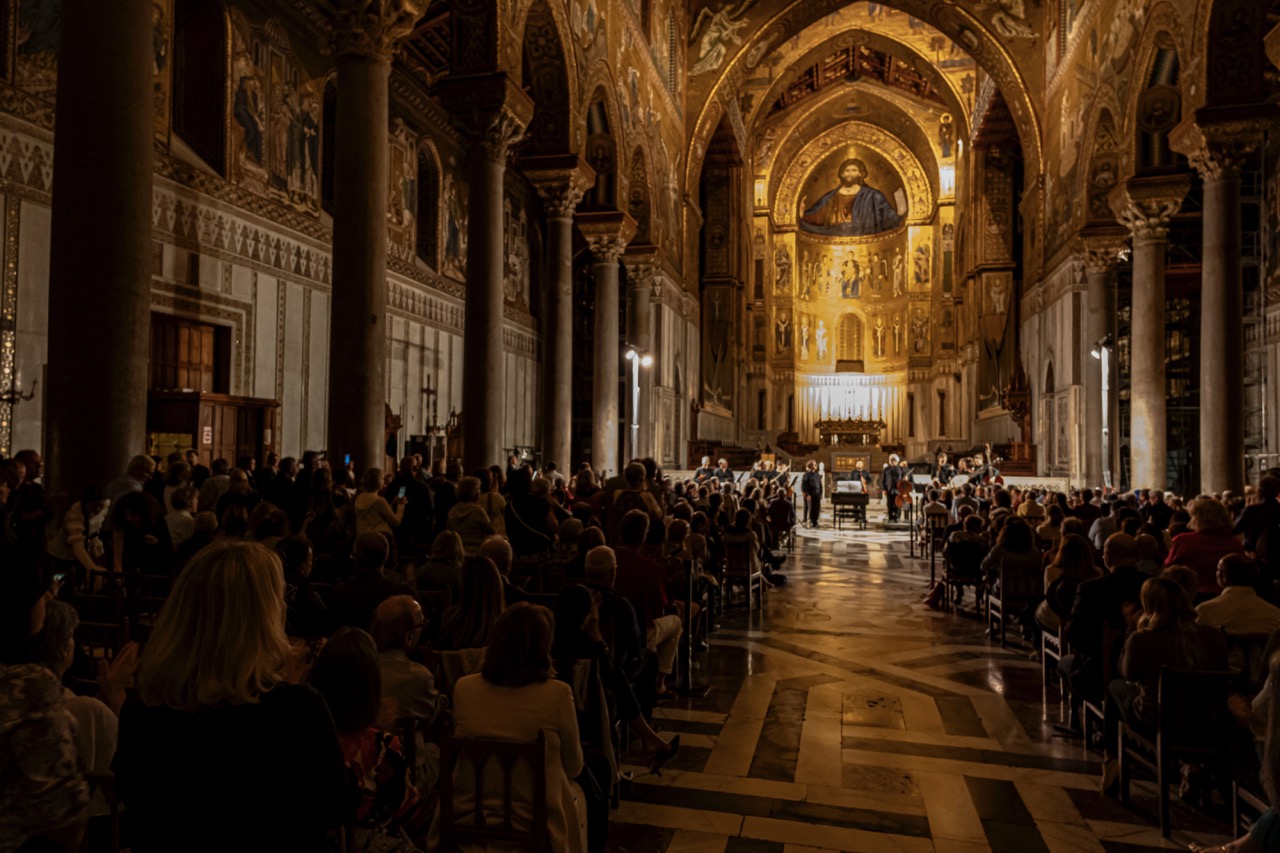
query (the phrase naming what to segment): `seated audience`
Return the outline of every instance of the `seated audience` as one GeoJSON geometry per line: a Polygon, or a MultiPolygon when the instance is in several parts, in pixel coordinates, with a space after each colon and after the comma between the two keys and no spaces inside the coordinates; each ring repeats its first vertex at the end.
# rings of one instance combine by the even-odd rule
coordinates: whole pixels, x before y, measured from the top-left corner
{"type": "Polygon", "coordinates": [[[525,592],[511,581],[511,573],[514,557],[511,543],[502,536],[494,535],[487,538],[481,545],[479,556],[486,558],[492,562],[498,570],[503,580],[505,601],[509,604],[528,599],[525,592]]]}
{"type": "Polygon", "coordinates": [[[645,556],[640,550],[648,532],[650,515],[642,510],[630,510],[623,518],[619,527],[620,545],[615,551],[617,563],[614,591],[633,603],[645,626],[647,648],[657,656],[657,677],[655,691],[659,698],[670,694],[665,680],[671,674],[683,627],[680,617],[666,612],[668,603],[665,580],[661,565],[645,556]]]}
{"type": "Polygon", "coordinates": [[[381,533],[363,533],[356,538],[353,555],[356,569],[355,576],[334,586],[330,594],[328,605],[331,625],[335,627],[344,625],[367,630],[374,610],[382,601],[394,595],[413,595],[412,587],[385,577],[384,567],[390,552],[389,539],[381,533]]]}
{"type": "Polygon", "coordinates": [[[1268,635],[1280,629],[1280,609],[1260,598],[1254,588],[1258,574],[1256,561],[1244,554],[1228,554],[1219,561],[1215,580],[1222,590],[1216,597],[1205,600],[1196,607],[1199,625],[1217,628],[1231,636],[1268,635]]]}
{"type": "Polygon", "coordinates": [[[277,541],[274,550],[282,562],[285,580],[286,632],[290,637],[313,640],[325,634],[328,620],[327,609],[320,595],[311,587],[310,579],[314,563],[313,549],[306,539],[296,536],[287,536],[277,541]]]}
{"type": "Polygon", "coordinates": [[[78,851],[87,815],[88,789],[77,767],[77,721],[65,702],[65,693],[57,675],[38,660],[36,637],[44,628],[47,608],[57,596],[57,586],[41,593],[35,578],[26,573],[11,570],[0,573],[0,753],[6,757],[0,764],[0,849],[72,852],[78,851]]]}
{"type": "Polygon", "coordinates": [[[195,533],[194,511],[197,507],[197,493],[194,488],[184,485],[174,488],[167,498],[167,503],[170,508],[164,518],[169,531],[171,543],[176,552],[195,533]]]}
{"type": "Polygon", "coordinates": [[[461,537],[453,530],[446,530],[437,535],[432,544],[429,559],[416,570],[416,587],[422,590],[446,590],[450,593],[451,601],[460,600],[462,583],[461,570],[465,555],[461,537]]]}
{"type": "Polygon", "coordinates": [[[220,851],[250,848],[301,851],[329,851],[326,832],[350,819],[354,802],[344,773],[341,749],[331,715],[322,698],[311,689],[286,682],[284,672],[290,661],[290,648],[284,629],[284,579],[277,557],[259,544],[229,540],[211,545],[194,558],[177,579],[141,657],[137,677],[137,695],[126,701],[119,720],[119,744],[113,765],[118,790],[129,813],[135,851],[220,851]]]}
{"type": "Polygon", "coordinates": [[[990,594],[1000,597],[1004,605],[1004,613],[1017,614],[1026,634],[1034,622],[1030,617],[1043,594],[1043,556],[1034,542],[1030,526],[1021,518],[1012,518],[1005,523],[993,547],[982,562],[982,569],[990,594]]]}
{"type": "Polygon", "coordinates": [[[381,673],[374,641],[365,631],[344,626],[336,632],[320,652],[308,675],[308,684],[320,693],[332,714],[349,780],[358,796],[355,812],[357,850],[369,849],[380,842],[373,839],[385,833],[389,842],[396,834],[390,829],[394,824],[411,823],[413,810],[419,798],[402,744],[394,733],[377,726],[382,697],[381,673]]]}
{"type": "MultiPolygon", "coordinates": [[[[1062,624],[1062,640],[1070,644],[1072,651],[1060,660],[1060,669],[1070,678],[1072,693],[1090,701],[1102,701],[1107,686],[1102,684],[1103,674],[1104,634],[1107,628],[1122,632],[1128,627],[1130,614],[1136,611],[1143,582],[1146,578],[1136,570],[1137,552],[1134,538],[1124,533],[1112,534],[1104,545],[1103,560],[1106,571],[1104,576],[1080,582],[1069,616],[1062,624]]],[[[1119,647],[1111,649],[1111,654],[1118,659],[1119,647]]]]}
{"type": "Polygon", "coordinates": [[[367,533],[374,533],[392,536],[399,525],[404,514],[407,501],[399,498],[393,498],[395,509],[378,493],[382,486],[382,470],[377,468],[369,468],[363,477],[361,492],[354,498],[353,506],[355,531],[357,536],[367,533]]]}
{"type": "MultiPolygon", "coordinates": [[[[545,736],[547,823],[551,850],[581,853],[587,849],[586,830],[587,811],[581,787],[572,781],[584,768],[572,688],[552,677],[553,616],[544,608],[520,602],[505,612],[495,626],[482,671],[459,679],[454,692],[455,735],[460,738],[484,738],[531,743],[540,732],[545,736]]],[[[453,781],[455,818],[461,823],[473,821],[476,808],[494,816],[504,812],[503,775],[490,768],[483,772],[482,802],[476,803],[474,774],[481,771],[462,761],[456,769],[453,781]]],[[[531,829],[533,785],[526,772],[517,768],[511,797],[516,830],[531,829]]]]}
{"type": "Polygon", "coordinates": [[[463,562],[461,595],[458,603],[445,611],[436,643],[437,648],[443,650],[475,649],[487,646],[492,629],[506,607],[502,578],[493,562],[485,557],[470,557],[463,562]]]}
{"type": "Polygon", "coordinates": [[[1255,551],[1259,539],[1263,533],[1280,525],[1280,478],[1267,475],[1260,479],[1254,497],[1254,503],[1246,507],[1234,524],[1233,533],[1237,535],[1243,535],[1244,550],[1251,552],[1255,551]]]}
{"type": "Polygon", "coordinates": [[[159,501],[142,491],[128,491],[112,504],[110,517],[111,561],[112,570],[118,573],[168,574],[171,568],[174,550],[171,545],[168,530],[159,501]]]}
{"type": "Polygon", "coordinates": [[[1045,600],[1040,603],[1035,613],[1037,621],[1045,630],[1056,633],[1060,630],[1062,619],[1069,615],[1079,584],[1100,575],[1093,561],[1091,545],[1076,533],[1063,536],[1053,560],[1044,570],[1044,584],[1045,600]]]}
{"type": "Polygon", "coordinates": [[[491,522],[489,512],[478,502],[480,497],[480,481],[474,477],[464,477],[459,482],[456,491],[457,502],[450,511],[447,519],[448,529],[456,533],[462,540],[466,556],[476,556],[485,539],[495,534],[495,529],[491,522]]]}
{"type": "MultiPolygon", "coordinates": [[[[1244,552],[1244,547],[1232,532],[1232,519],[1225,506],[1211,497],[1201,496],[1192,501],[1188,508],[1191,515],[1190,532],[1181,534],[1174,538],[1164,562],[1164,566],[1185,565],[1195,570],[1200,578],[1200,598],[1207,598],[1217,594],[1220,590],[1217,579],[1217,567],[1220,560],[1228,554],[1244,552]]],[[[1159,506],[1167,507],[1161,494],[1159,506]]]]}

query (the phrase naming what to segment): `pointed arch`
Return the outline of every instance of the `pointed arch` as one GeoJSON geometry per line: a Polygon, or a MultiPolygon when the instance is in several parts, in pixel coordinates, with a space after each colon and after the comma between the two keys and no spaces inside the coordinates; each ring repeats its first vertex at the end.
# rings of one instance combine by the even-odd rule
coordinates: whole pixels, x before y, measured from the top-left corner
{"type": "Polygon", "coordinates": [[[430,139],[426,139],[417,147],[417,200],[415,246],[416,257],[430,268],[439,272],[442,250],[442,234],[440,223],[442,219],[441,166],[439,155],[434,144],[430,139]]]}
{"type": "Polygon", "coordinates": [[[586,110],[586,136],[584,156],[596,174],[596,182],[583,201],[584,209],[605,210],[617,209],[622,192],[619,186],[619,176],[622,172],[617,135],[616,108],[611,114],[608,93],[604,87],[597,87],[586,110]]]}
{"type": "Polygon", "coordinates": [[[525,137],[525,150],[533,155],[552,155],[572,153],[574,143],[572,132],[574,121],[573,110],[575,81],[570,71],[571,60],[557,27],[551,4],[544,0],[534,0],[525,19],[522,56],[522,82],[535,104],[535,110],[525,137]]]}

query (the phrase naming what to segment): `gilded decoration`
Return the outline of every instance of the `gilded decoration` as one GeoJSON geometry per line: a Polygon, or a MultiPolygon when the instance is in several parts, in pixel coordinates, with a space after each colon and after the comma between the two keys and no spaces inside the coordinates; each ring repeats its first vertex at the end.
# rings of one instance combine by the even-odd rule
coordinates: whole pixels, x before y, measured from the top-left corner
{"type": "Polygon", "coordinates": [[[932,218],[934,202],[932,190],[925,171],[913,152],[898,139],[874,125],[853,121],[836,127],[811,140],[789,164],[777,186],[772,217],[778,227],[796,225],[801,213],[798,209],[802,194],[817,170],[827,165],[829,160],[836,159],[836,167],[844,159],[868,159],[868,152],[874,161],[884,165],[884,177],[888,179],[893,169],[896,187],[902,191],[907,207],[898,211],[901,222],[926,223],[932,218]]]}

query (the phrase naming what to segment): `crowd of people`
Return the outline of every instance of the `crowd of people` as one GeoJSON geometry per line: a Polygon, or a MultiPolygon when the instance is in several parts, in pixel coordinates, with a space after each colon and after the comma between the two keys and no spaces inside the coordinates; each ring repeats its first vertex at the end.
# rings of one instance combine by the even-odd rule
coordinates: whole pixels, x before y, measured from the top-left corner
{"type": "MultiPolygon", "coordinates": [[[[932,489],[927,496],[923,514],[946,518],[940,533],[925,523],[922,536],[938,536],[946,572],[924,603],[939,609],[948,596],[962,602],[967,587],[974,586],[979,610],[986,595],[1000,598],[1004,618],[1011,620],[1038,653],[1043,632],[1060,638],[1062,654],[1057,664],[1074,700],[1105,708],[1100,744],[1104,754],[1103,788],[1112,791],[1117,780],[1117,733],[1121,720],[1138,732],[1154,733],[1158,716],[1158,683],[1164,668],[1241,672],[1238,691],[1227,700],[1241,726],[1232,735],[1247,739],[1252,731],[1261,747],[1271,688],[1265,678],[1271,654],[1280,646],[1280,471],[1274,471],[1241,494],[1201,495],[1188,501],[1160,490],[1139,490],[1119,495],[1084,489],[1063,493],[1045,489],[965,485],[958,490],[932,489]]],[[[1190,769],[1183,793],[1204,796],[1190,769]]],[[[1243,775],[1256,781],[1257,765],[1243,775]]]]}
{"type": "MultiPolygon", "coordinates": [[[[619,748],[630,752],[630,763],[659,773],[681,744],[659,732],[653,709],[674,694],[677,653],[704,649],[711,616],[734,579],[723,567],[729,545],[748,543],[752,562],[780,585],[778,545],[796,519],[783,479],[704,476],[672,482],[651,459],[631,461],[619,476],[603,478],[586,466],[568,478],[549,463],[537,471],[517,458],[466,477],[458,463],[405,457],[394,474],[332,465],[322,453],[204,463],[196,452],[130,459],[119,477],[68,500],[44,494],[40,455],[26,451],[0,463],[0,607],[0,748],[13,760],[0,767],[0,850],[77,850],[87,830],[91,846],[105,816],[104,790],[119,796],[126,840],[138,851],[252,849],[328,850],[336,833],[353,834],[361,849],[420,849],[449,830],[438,821],[442,747],[455,737],[546,742],[546,823],[554,849],[599,851],[608,837],[609,795],[625,778],[619,748]],[[79,628],[105,618],[90,605],[112,596],[123,603],[115,645],[86,643],[79,628]],[[167,590],[153,609],[140,591],[142,582],[167,590]]],[[[473,768],[460,763],[451,771],[456,820],[502,816],[502,780],[488,780],[478,803],[473,768]]],[[[526,772],[512,806],[517,826],[533,831],[535,787],[526,772]]]]}

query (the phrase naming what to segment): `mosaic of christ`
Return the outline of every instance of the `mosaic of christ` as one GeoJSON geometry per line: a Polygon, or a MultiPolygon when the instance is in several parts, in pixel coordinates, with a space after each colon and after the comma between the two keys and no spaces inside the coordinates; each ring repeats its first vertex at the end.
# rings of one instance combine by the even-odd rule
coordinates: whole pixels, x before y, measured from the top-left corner
{"type": "Polygon", "coordinates": [[[817,166],[806,179],[800,200],[798,223],[801,230],[809,233],[830,236],[865,237],[892,231],[899,227],[905,219],[907,211],[906,197],[899,177],[878,155],[851,150],[835,153],[817,166]]]}

